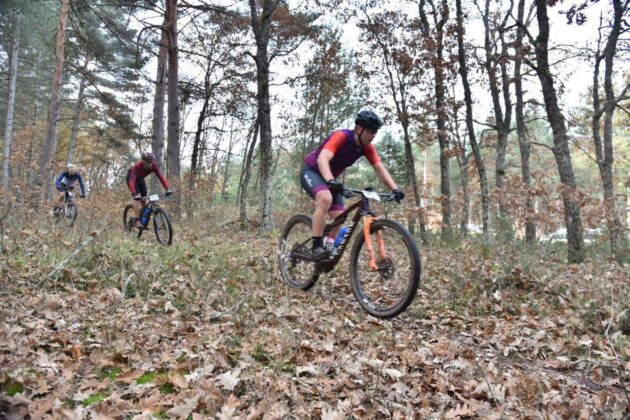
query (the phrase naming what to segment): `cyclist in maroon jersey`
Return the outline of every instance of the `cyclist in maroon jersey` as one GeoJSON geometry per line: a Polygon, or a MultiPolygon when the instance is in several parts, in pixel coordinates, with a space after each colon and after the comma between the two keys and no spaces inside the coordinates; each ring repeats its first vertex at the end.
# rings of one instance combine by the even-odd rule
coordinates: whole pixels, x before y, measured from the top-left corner
{"type": "Polygon", "coordinates": [[[141,155],[141,160],[137,161],[127,172],[126,181],[133,198],[133,205],[136,217],[133,221],[135,227],[142,227],[139,217],[141,209],[144,204],[141,199],[147,196],[147,187],[144,178],[154,172],[166,190],[167,197],[172,194],[168,181],[164,177],[156,164],[154,155],[150,152],[146,152],[141,155]]]}
{"type": "MultiPolygon", "coordinates": [[[[382,163],[372,142],[383,123],[380,117],[371,110],[362,110],[356,116],[354,129],[337,130],[333,132],[314,150],[305,157],[303,169],[301,173],[301,185],[315,201],[316,207],[312,217],[313,246],[312,251],[313,260],[320,260],[330,255],[330,251],[325,248],[323,234],[326,221],[326,213],[333,219],[344,211],[343,184],[336,179],[343,171],[361,157],[365,156],[371,164],[377,176],[393,193],[398,201],[402,200],[405,196],[404,192],[400,190],[388,171],[382,163]]],[[[326,242],[332,242],[338,228],[330,232],[326,242]]]]}

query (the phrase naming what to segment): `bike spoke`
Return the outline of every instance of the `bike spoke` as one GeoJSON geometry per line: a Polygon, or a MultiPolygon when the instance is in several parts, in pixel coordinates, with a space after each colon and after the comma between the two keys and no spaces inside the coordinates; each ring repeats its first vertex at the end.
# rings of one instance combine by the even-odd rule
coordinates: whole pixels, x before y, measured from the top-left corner
{"type": "Polygon", "coordinates": [[[162,244],[166,245],[170,245],[172,240],[172,228],[167,215],[162,209],[156,209],[153,214],[153,222],[154,230],[156,235],[156,239],[162,244]]]}
{"type": "Polygon", "coordinates": [[[282,277],[289,286],[305,290],[311,288],[317,280],[318,276],[314,274],[314,265],[310,260],[310,239],[312,235],[311,224],[310,218],[303,216],[296,216],[287,223],[280,242],[279,261],[282,277]]]}
{"type": "Polygon", "coordinates": [[[393,222],[385,221],[375,222],[375,227],[370,235],[376,262],[376,270],[370,264],[370,253],[366,242],[363,242],[353,263],[353,287],[357,298],[363,307],[373,315],[383,317],[391,317],[405,309],[413,299],[419,280],[420,267],[419,257],[410,237],[406,237],[393,222]]]}

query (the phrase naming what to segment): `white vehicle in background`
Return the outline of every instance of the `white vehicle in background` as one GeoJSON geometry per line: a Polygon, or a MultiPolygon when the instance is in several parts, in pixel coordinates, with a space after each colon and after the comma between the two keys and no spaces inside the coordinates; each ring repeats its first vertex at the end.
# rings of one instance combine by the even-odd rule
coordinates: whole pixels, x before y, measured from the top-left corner
{"type": "MultiPolygon", "coordinates": [[[[541,242],[558,243],[567,243],[567,232],[566,228],[561,228],[547,235],[541,237],[541,242]]],[[[584,229],[584,244],[590,244],[605,235],[605,230],[602,228],[598,228],[594,229],[584,229]]]]}
{"type": "Polygon", "coordinates": [[[558,243],[567,243],[567,232],[566,228],[561,228],[547,235],[542,236],[541,238],[541,242],[558,243]]]}
{"type": "Polygon", "coordinates": [[[469,234],[476,235],[482,235],[483,233],[483,231],[482,226],[475,224],[468,224],[467,227],[467,231],[469,234]]]}

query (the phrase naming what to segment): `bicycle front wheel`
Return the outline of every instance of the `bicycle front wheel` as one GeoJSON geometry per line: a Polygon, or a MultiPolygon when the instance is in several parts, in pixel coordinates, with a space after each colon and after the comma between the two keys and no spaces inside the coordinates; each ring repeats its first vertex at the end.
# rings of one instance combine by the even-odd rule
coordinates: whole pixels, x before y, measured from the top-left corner
{"type": "Polygon", "coordinates": [[[77,217],[78,212],[76,207],[74,204],[70,203],[66,204],[62,215],[63,221],[67,226],[72,227],[77,217]]]}
{"type": "Polygon", "coordinates": [[[156,238],[159,243],[163,245],[171,245],[173,236],[173,231],[169,216],[167,214],[164,210],[158,208],[153,211],[153,222],[156,238]]]}
{"type": "Polygon", "coordinates": [[[307,290],[313,287],[316,283],[319,277],[315,272],[315,264],[308,259],[311,253],[312,220],[309,216],[303,215],[297,215],[290,219],[287,223],[280,239],[279,248],[279,264],[281,274],[284,280],[290,287],[303,290],[307,290]]]}
{"type": "Polygon", "coordinates": [[[411,234],[399,223],[389,220],[374,220],[371,226],[370,235],[372,241],[376,265],[376,270],[369,265],[370,258],[363,234],[358,235],[354,243],[351,255],[351,264],[350,269],[353,292],[360,305],[371,315],[381,318],[391,318],[396,316],[406,309],[414,299],[419,284],[421,272],[421,263],[418,248],[411,234]]]}

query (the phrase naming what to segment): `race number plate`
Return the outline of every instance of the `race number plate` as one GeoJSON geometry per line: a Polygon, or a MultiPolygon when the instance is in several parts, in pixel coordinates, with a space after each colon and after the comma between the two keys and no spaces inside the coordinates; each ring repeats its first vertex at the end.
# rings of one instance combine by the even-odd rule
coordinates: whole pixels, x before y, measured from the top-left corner
{"type": "Polygon", "coordinates": [[[159,195],[155,194],[151,194],[149,197],[149,201],[153,202],[157,202],[159,199],[159,195]]]}
{"type": "Polygon", "coordinates": [[[378,201],[380,201],[380,197],[378,193],[377,192],[369,191],[363,190],[365,191],[362,191],[363,194],[366,198],[378,201]]]}

